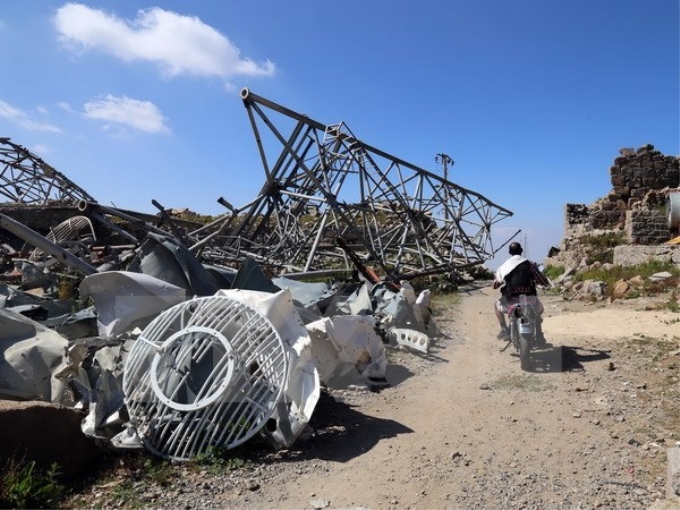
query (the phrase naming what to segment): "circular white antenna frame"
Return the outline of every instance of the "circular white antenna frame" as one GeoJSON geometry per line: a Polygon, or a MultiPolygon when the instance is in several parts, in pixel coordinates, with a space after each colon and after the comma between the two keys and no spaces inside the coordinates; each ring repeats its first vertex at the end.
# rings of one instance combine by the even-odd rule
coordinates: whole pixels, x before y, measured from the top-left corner
{"type": "Polygon", "coordinates": [[[195,326],[191,326],[174,334],[167,340],[163,344],[160,351],[155,354],[151,366],[151,385],[156,397],[167,406],[180,411],[196,411],[216,402],[224,393],[231,381],[234,363],[230,345],[226,338],[219,332],[209,328],[195,326]],[[206,336],[217,338],[224,348],[227,359],[226,368],[226,373],[222,376],[221,381],[217,387],[210,393],[206,396],[201,396],[193,402],[185,404],[176,401],[172,398],[166,395],[159,381],[159,369],[165,355],[173,346],[182,341],[188,336],[198,333],[202,333],[206,336]]]}
{"type": "Polygon", "coordinates": [[[131,423],[147,448],[158,455],[176,460],[188,460],[214,446],[230,449],[243,443],[257,433],[273,415],[287,383],[289,360],[288,348],[267,317],[250,306],[225,296],[212,296],[192,299],[174,306],[163,312],[147,326],[133,346],[126,361],[123,379],[123,390],[131,423]]]}

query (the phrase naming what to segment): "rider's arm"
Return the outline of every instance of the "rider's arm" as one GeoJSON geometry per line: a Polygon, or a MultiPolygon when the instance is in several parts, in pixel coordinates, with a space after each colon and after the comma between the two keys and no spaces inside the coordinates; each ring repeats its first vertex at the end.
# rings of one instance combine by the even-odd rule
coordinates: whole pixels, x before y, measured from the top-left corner
{"type": "Polygon", "coordinates": [[[542,287],[550,287],[551,283],[549,279],[543,274],[536,263],[532,262],[530,266],[532,276],[536,285],[542,287]]]}
{"type": "Polygon", "coordinates": [[[501,287],[504,283],[504,279],[501,275],[500,268],[494,273],[494,280],[492,286],[493,289],[497,289],[501,287]]]}

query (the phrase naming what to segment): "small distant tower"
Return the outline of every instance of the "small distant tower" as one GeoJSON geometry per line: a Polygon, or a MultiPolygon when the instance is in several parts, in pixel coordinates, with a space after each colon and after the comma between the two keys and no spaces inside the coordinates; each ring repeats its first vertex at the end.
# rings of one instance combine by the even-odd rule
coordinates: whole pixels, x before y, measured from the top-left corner
{"type": "MultiPolygon", "coordinates": [[[[455,162],[451,157],[444,153],[438,153],[435,157],[435,162],[442,165],[443,172],[443,176],[444,180],[448,182],[448,172],[449,166],[452,168],[455,162]]],[[[444,214],[445,219],[448,220],[449,204],[448,185],[444,189],[444,197],[445,201],[444,214]]]]}

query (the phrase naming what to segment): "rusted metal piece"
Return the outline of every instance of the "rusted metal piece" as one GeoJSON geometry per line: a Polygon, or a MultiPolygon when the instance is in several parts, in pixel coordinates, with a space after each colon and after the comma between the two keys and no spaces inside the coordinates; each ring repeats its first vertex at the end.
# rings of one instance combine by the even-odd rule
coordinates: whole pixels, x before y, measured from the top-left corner
{"type": "Polygon", "coordinates": [[[191,244],[184,234],[177,226],[172,219],[165,208],[158,202],[154,199],[152,199],[152,205],[158,209],[160,213],[161,219],[161,225],[164,224],[168,225],[174,236],[187,247],[191,245],[191,244]]]}
{"type": "Polygon", "coordinates": [[[680,191],[674,191],[668,193],[667,207],[668,215],[668,221],[670,228],[671,232],[676,234],[680,234],[680,191]]]}
{"type": "MultiPolygon", "coordinates": [[[[362,274],[366,280],[374,284],[383,283],[381,279],[371,267],[364,265],[357,255],[347,244],[343,239],[339,238],[336,241],[341,248],[354,264],[358,272],[362,274]]],[[[391,291],[398,292],[400,286],[394,282],[384,282],[391,291]]]]}
{"type": "Polygon", "coordinates": [[[238,263],[249,257],[287,274],[332,270],[345,271],[353,265],[347,254],[334,242],[339,237],[363,260],[368,260],[385,279],[395,281],[420,275],[444,273],[478,264],[492,257],[495,252],[491,238],[491,226],[513,214],[479,194],[456,185],[444,178],[362,142],[351,133],[345,124],[327,125],[284,107],[244,89],[240,92],[253,130],[265,175],[265,182],[257,198],[245,206],[232,209],[232,215],[220,224],[223,232],[208,245],[202,245],[202,256],[219,262],[238,263]]]}

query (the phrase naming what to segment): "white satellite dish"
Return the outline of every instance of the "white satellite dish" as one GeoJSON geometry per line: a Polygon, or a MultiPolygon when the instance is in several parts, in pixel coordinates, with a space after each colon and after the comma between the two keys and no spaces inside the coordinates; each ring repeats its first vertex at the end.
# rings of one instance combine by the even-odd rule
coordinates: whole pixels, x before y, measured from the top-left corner
{"type": "Polygon", "coordinates": [[[135,343],[126,361],[123,382],[123,388],[130,421],[145,446],[157,455],[177,460],[188,460],[214,446],[230,449],[248,440],[262,428],[272,416],[285,388],[289,361],[284,343],[268,318],[248,305],[225,296],[197,298],[178,304],[162,313],[148,325],[135,343]]]}

